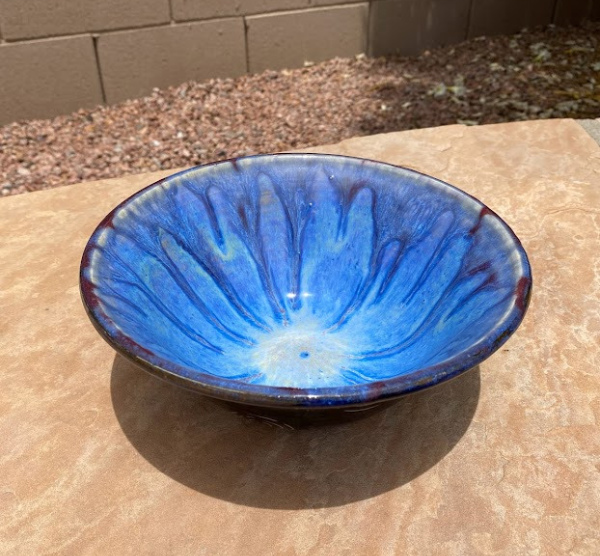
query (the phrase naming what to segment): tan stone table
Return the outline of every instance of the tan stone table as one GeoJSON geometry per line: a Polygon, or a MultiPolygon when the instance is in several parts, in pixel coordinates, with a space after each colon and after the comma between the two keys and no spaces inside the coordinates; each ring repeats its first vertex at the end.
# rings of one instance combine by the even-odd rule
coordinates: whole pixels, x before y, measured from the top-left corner
{"type": "Polygon", "coordinates": [[[576,121],[562,120],[475,127],[453,126],[354,139],[313,150],[362,156],[410,166],[448,181],[475,195],[506,219],[524,243],[533,264],[534,289],[530,311],[512,340],[480,367],[437,389],[408,397],[383,412],[351,425],[292,431],[249,419],[143,373],[115,354],[88,323],[78,294],[78,265],[85,242],[102,216],[123,198],[162,175],[144,175],[77,185],[0,200],[0,554],[150,555],[341,555],[600,554],[600,148],[576,121]]]}

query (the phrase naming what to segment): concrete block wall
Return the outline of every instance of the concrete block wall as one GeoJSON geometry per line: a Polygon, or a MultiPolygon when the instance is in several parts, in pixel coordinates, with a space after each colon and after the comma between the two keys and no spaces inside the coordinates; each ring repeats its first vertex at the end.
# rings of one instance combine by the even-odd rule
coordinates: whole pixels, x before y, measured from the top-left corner
{"type": "Polygon", "coordinates": [[[527,26],[551,23],[562,24],[577,23],[586,18],[600,18],[600,0],[412,0],[0,0],[0,125],[18,120],[50,117],[103,103],[111,104],[150,93],[153,88],[216,77],[233,77],[262,70],[299,67],[306,61],[318,62],[338,56],[349,57],[363,52],[375,56],[394,53],[414,55],[427,48],[458,42],[472,36],[513,32],[527,26]]]}

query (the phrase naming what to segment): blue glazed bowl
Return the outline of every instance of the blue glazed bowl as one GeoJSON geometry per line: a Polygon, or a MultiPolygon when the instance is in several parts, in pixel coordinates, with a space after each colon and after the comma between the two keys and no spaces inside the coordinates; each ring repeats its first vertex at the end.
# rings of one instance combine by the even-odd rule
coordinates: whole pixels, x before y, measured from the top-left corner
{"type": "Polygon", "coordinates": [[[531,273],[526,253],[510,228],[480,201],[437,179],[406,169],[372,161],[332,155],[280,154],[242,158],[190,169],[152,184],[120,204],[100,224],[85,247],[80,274],[82,297],[92,322],[116,350],[152,373],[218,399],[251,406],[304,410],[331,408],[356,410],[446,381],[480,363],[501,346],[521,323],[530,297],[531,273]]]}

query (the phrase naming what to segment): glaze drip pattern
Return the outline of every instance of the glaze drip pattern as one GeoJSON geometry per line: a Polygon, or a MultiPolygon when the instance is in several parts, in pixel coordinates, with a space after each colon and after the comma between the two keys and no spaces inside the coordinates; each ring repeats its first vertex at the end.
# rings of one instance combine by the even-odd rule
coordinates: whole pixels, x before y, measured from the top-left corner
{"type": "Polygon", "coordinates": [[[317,155],[277,155],[239,159],[186,171],[147,188],[115,209],[96,230],[87,247],[82,268],[82,289],[89,311],[114,342],[136,351],[137,356],[164,367],[195,381],[207,376],[246,384],[307,389],[331,388],[386,381],[450,361],[478,347],[483,354],[493,351],[518,324],[514,312],[524,312],[530,281],[529,263],[515,236],[497,216],[478,201],[438,180],[404,169],[358,159],[317,155]]]}

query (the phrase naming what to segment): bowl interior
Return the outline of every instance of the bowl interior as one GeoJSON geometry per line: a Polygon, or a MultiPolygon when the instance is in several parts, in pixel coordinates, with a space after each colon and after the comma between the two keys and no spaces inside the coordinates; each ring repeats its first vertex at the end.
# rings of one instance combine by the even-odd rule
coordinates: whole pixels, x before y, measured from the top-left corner
{"type": "Polygon", "coordinates": [[[501,219],[474,198],[438,180],[405,169],[365,160],[326,155],[271,155],[240,159],[192,169],[158,182],[122,203],[102,222],[90,240],[82,264],[82,293],[91,316],[111,342],[126,354],[191,381],[216,384],[240,391],[251,385],[315,390],[390,381],[397,377],[423,377],[424,370],[446,367],[453,372],[471,367],[496,349],[517,326],[525,310],[530,280],[529,263],[517,239],[501,219]]]}

